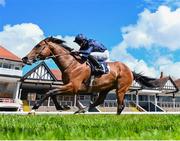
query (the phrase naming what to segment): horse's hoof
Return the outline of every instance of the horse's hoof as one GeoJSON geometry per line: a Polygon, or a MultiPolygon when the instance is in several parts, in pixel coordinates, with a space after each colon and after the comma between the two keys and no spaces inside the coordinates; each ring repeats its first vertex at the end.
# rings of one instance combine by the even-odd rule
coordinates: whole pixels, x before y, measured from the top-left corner
{"type": "Polygon", "coordinates": [[[79,109],[78,111],[75,111],[74,114],[78,114],[79,113],[79,109]]]}
{"type": "Polygon", "coordinates": [[[64,111],[72,109],[69,107],[71,106],[66,105],[64,105],[63,108],[64,111]]]}
{"type": "Polygon", "coordinates": [[[30,110],[32,111],[28,112],[28,115],[35,115],[35,110],[30,110]]]}
{"type": "Polygon", "coordinates": [[[66,111],[71,109],[70,106],[66,105],[62,106],[58,108],[57,109],[57,110],[62,111],[66,111]]]}
{"type": "Polygon", "coordinates": [[[83,108],[78,110],[79,111],[74,112],[74,114],[78,114],[87,112],[87,107],[83,108]]]}
{"type": "Polygon", "coordinates": [[[79,110],[75,112],[73,113],[75,114],[79,114],[87,112],[83,110],[79,110]]]}

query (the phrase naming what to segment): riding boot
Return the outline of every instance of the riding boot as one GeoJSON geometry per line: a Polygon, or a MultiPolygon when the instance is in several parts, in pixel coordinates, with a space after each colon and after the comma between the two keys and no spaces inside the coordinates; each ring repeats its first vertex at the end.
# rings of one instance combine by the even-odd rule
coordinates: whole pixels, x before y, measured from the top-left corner
{"type": "Polygon", "coordinates": [[[88,58],[90,61],[95,67],[94,67],[96,72],[100,73],[101,74],[105,73],[104,72],[103,69],[101,65],[96,59],[94,56],[90,55],[89,54],[88,58]]]}

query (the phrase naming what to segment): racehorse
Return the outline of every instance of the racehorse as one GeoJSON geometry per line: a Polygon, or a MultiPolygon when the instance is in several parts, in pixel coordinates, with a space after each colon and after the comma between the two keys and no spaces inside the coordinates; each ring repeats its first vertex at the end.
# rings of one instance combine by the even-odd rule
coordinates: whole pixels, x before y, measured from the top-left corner
{"type": "MultiPolygon", "coordinates": [[[[90,109],[95,107],[103,103],[109,91],[116,88],[117,104],[117,114],[120,114],[124,108],[124,100],[125,94],[128,90],[132,83],[135,78],[136,81],[140,81],[142,77],[131,71],[124,63],[118,62],[107,62],[110,69],[109,73],[99,76],[94,78],[91,85],[88,85],[89,80],[91,77],[91,69],[87,62],[82,61],[80,56],[72,52],[72,49],[65,45],[63,40],[52,37],[49,37],[39,42],[39,43],[22,59],[24,63],[30,65],[35,62],[39,60],[44,60],[48,58],[52,58],[62,72],[62,80],[64,85],[61,85],[53,88],[48,92],[46,94],[43,98],[36,103],[32,109],[37,109],[42,104],[44,100],[51,96],[55,100],[53,100],[58,108],[57,104],[56,95],[66,94],[69,95],[74,95],[82,92],[85,93],[99,92],[99,95],[95,102],[90,104],[88,108],[90,109]]],[[[81,108],[78,112],[82,111],[81,108]]]]}

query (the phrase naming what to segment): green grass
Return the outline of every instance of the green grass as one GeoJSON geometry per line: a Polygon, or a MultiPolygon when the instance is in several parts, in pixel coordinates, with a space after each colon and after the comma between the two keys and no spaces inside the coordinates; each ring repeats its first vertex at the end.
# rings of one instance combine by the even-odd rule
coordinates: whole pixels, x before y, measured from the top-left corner
{"type": "Polygon", "coordinates": [[[76,139],[80,140],[85,139],[102,140],[109,139],[107,140],[131,139],[136,140],[134,139],[144,140],[148,139],[159,140],[167,140],[171,139],[176,140],[180,140],[180,115],[119,115],[121,116],[113,115],[58,115],[54,116],[40,115],[35,116],[19,115],[0,115],[0,140],[19,140],[24,139],[28,140],[33,139],[51,139],[62,140],[66,139],[67,140],[76,139]]]}

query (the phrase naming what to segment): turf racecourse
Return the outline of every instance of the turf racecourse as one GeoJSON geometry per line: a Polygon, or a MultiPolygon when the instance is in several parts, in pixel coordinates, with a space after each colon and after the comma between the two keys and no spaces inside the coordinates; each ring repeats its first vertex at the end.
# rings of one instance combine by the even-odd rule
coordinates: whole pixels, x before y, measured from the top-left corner
{"type": "Polygon", "coordinates": [[[38,115],[34,116],[22,115],[0,115],[0,140],[19,140],[23,139],[28,140],[37,140],[37,139],[41,140],[45,139],[49,140],[53,139],[54,140],[89,140],[130,140],[128,139],[137,140],[135,139],[142,140],[170,140],[168,139],[176,140],[180,140],[180,115],[176,114],[175,115],[171,114],[165,115],[139,115],[129,114],[127,115],[119,115],[121,116],[113,115],[38,115]]]}

